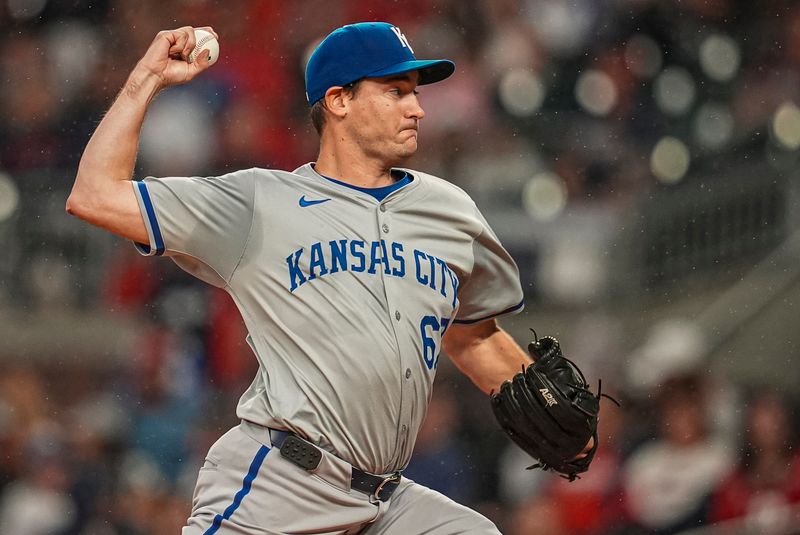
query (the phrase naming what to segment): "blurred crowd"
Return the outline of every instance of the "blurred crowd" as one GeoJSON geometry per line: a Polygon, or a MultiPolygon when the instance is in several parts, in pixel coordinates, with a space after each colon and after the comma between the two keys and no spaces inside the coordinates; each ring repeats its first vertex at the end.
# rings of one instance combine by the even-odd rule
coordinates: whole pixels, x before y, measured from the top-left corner
{"type": "MultiPolygon", "coordinates": [[[[457,75],[443,85],[421,88],[421,102],[428,112],[421,126],[421,150],[412,164],[462,185],[487,210],[522,210],[545,221],[558,206],[582,206],[589,210],[624,210],[633,199],[684,179],[689,169],[719,166],[735,152],[778,161],[800,145],[800,112],[795,105],[800,74],[800,4],[790,0],[384,0],[301,1],[119,0],[3,0],[0,4],[0,118],[0,234],[15,208],[10,191],[36,203],[62,206],[84,144],[157,30],[183,25],[212,25],[221,37],[221,61],[198,80],[158,96],[145,125],[136,175],[212,175],[251,165],[292,169],[315,157],[316,141],[303,96],[303,62],[318,40],[336,26],[356,20],[387,20],[401,26],[419,57],[447,57],[458,63],[457,75]],[[31,186],[25,178],[44,170],[53,182],[31,186]],[[765,154],[761,140],[773,139],[765,154]]],[[[124,246],[108,250],[84,307],[134,317],[143,325],[136,351],[124,365],[76,364],[80,360],[29,363],[23,355],[0,355],[0,533],[20,535],[153,535],[177,533],[188,512],[196,473],[210,444],[233,424],[235,403],[256,370],[237,311],[227,295],[189,278],[168,261],[141,258],[124,246]]],[[[497,430],[484,397],[445,364],[407,475],[483,512],[509,534],[590,535],[673,534],[710,523],[732,522],[764,535],[790,533],[799,518],[793,505],[800,501],[796,400],[773,391],[730,384],[697,365],[653,378],[648,388],[623,400],[623,409],[603,403],[599,453],[590,472],[574,484],[526,467],[532,463],[497,430]]],[[[43,276],[27,280],[35,294],[55,285],[51,263],[43,276]]],[[[620,362],[602,368],[619,377],[620,362]]],[[[39,219],[38,211],[17,216],[39,219]]],[[[615,395],[626,388],[618,378],[615,395]]]]}

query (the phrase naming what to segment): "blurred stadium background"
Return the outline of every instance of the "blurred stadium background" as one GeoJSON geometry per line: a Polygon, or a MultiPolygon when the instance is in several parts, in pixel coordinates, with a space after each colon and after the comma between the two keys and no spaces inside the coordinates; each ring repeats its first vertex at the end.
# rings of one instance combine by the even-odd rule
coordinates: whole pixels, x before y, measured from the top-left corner
{"type": "Polygon", "coordinates": [[[125,535],[177,533],[188,512],[196,472],[209,445],[233,424],[236,401],[255,371],[237,312],[227,295],[193,280],[168,261],[140,258],[130,245],[68,217],[63,208],[84,144],[156,31],[186,24],[213,26],[221,36],[221,61],[198,81],[163,93],[153,105],[144,129],[137,175],[213,175],[244,166],[293,168],[315,157],[316,142],[303,97],[303,62],[318,39],[336,26],[358,20],[389,20],[402,28],[420,57],[453,57],[458,74],[445,84],[422,88],[422,149],[410,165],[447,178],[470,192],[520,265],[528,308],[502,324],[524,343],[529,327],[558,336],[569,354],[624,403],[622,409],[604,407],[601,449],[589,475],[574,484],[524,468],[529,462],[497,430],[484,397],[444,362],[434,399],[408,475],[484,512],[507,534],[579,535],[800,533],[795,503],[800,501],[797,395],[800,378],[800,248],[798,190],[800,141],[800,3],[788,0],[360,0],[335,1],[147,0],[4,0],[0,1],[0,510],[0,533],[19,535],[125,535]]]}

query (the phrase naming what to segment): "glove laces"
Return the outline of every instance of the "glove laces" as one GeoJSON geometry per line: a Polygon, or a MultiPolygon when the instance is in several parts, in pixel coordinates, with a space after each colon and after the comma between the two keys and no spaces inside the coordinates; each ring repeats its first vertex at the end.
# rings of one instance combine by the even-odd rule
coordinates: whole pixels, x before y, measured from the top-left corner
{"type": "MultiPolygon", "coordinates": [[[[582,384],[567,383],[568,385],[576,389],[588,393],[599,400],[603,397],[613,402],[617,407],[621,407],[621,404],[613,397],[607,394],[602,393],[602,380],[598,378],[598,391],[595,396],[588,387],[588,383],[581,369],[570,359],[562,355],[560,356],[569,363],[574,371],[581,377],[582,384]]],[[[588,416],[594,416],[593,414],[574,402],[572,400],[571,405],[588,416]]],[[[536,331],[532,328],[530,328],[534,336],[534,344],[539,341],[536,331]]],[[[523,374],[525,369],[523,364],[523,374]]]]}

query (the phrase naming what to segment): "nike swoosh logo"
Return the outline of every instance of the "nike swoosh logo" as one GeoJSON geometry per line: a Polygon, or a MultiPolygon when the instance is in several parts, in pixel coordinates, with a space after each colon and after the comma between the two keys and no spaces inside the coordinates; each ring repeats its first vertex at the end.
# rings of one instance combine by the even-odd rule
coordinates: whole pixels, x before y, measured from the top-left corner
{"type": "Polygon", "coordinates": [[[328,198],[319,200],[307,200],[303,194],[299,200],[299,205],[302,207],[307,207],[323,203],[328,201],[332,199],[328,198]]]}

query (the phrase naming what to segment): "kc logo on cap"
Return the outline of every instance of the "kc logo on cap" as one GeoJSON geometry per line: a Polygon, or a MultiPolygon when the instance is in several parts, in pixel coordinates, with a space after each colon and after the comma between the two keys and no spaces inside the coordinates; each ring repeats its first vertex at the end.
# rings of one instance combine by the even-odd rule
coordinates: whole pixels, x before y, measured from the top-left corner
{"type": "Polygon", "coordinates": [[[395,34],[398,38],[403,46],[407,47],[413,54],[414,52],[408,41],[405,36],[398,27],[392,25],[391,29],[395,34]]]}
{"type": "Polygon", "coordinates": [[[444,59],[430,60],[417,60],[410,44],[405,36],[399,28],[391,24],[383,22],[365,22],[349,25],[336,29],[319,44],[308,61],[305,78],[307,100],[311,106],[324,96],[330,87],[343,86],[364,78],[389,76],[417,70],[420,74],[419,85],[434,83],[449,77],[455,71],[455,65],[452,61],[444,59]]]}

